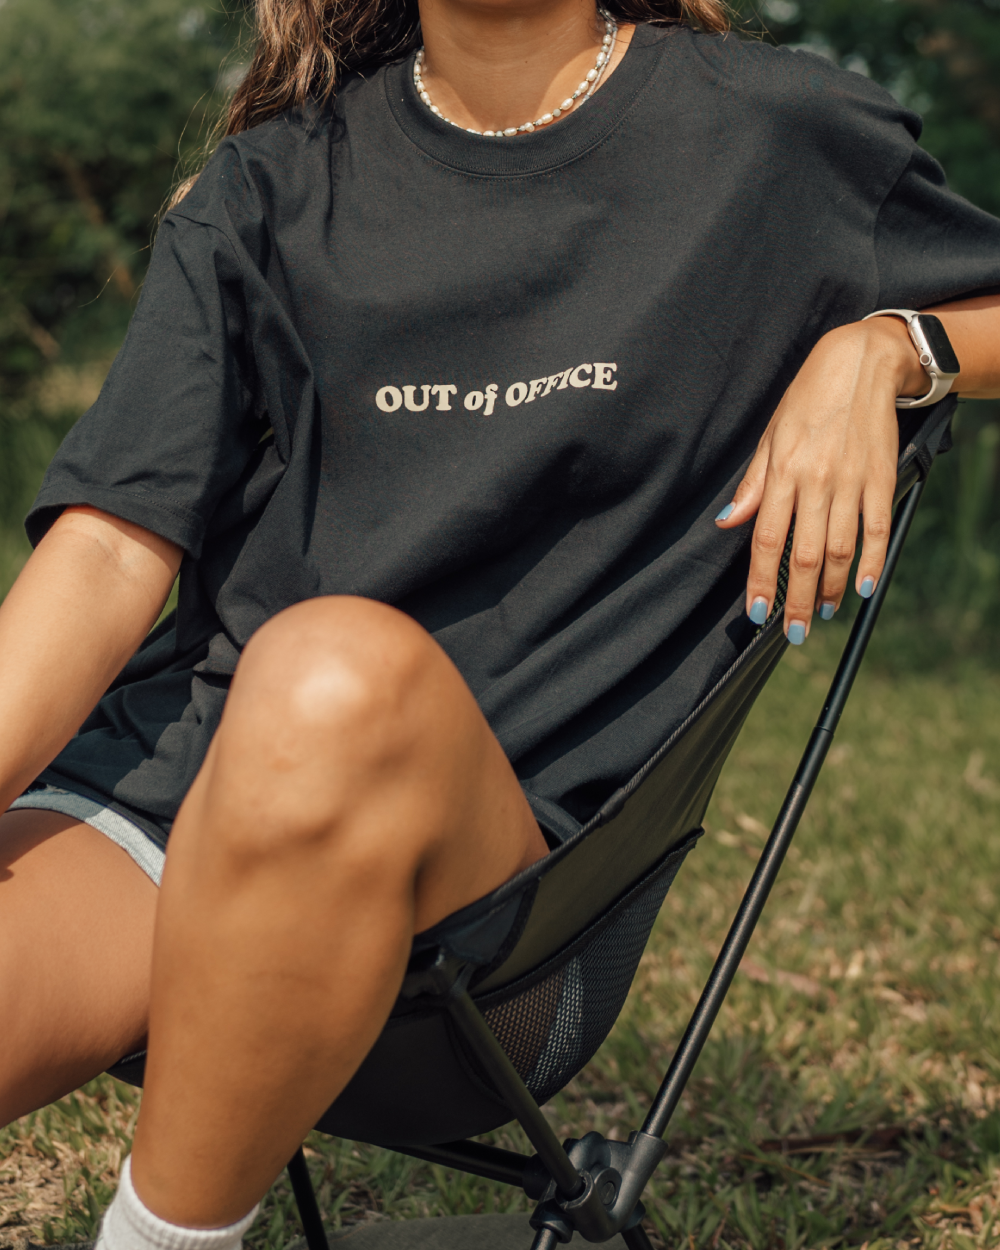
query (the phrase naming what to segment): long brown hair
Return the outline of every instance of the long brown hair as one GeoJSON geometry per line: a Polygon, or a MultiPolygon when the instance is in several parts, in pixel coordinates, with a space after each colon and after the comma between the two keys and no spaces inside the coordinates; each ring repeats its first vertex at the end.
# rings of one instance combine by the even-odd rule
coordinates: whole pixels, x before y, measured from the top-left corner
{"type": "MultiPolygon", "coordinates": [[[[226,134],[238,134],[293,106],[303,106],[308,101],[328,102],[340,78],[352,71],[369,69],[411,53],[420,43],[417,0],[256,0],[257,43],[248,72],[234,95],[228,111],[226,134]]],[[[721,33],[729,26],[726,0],[608,0],[603,7],[619,21],[664,24],[689,23],[710,32],[721,33]]]]}

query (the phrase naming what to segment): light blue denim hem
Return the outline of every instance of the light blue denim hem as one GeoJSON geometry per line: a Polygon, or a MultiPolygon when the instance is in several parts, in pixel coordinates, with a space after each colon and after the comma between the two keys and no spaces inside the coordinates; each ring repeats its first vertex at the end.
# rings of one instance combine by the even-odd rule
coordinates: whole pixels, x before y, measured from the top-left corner
{"type": "Polygon", "coordinates": [[[20,796],[11,804],[9,810],[39,809],[56,811],[87,824],[101,832],[127,853],[158,887],[161,883],[165,853],[141,828],[113,810],[85,796],[51,785],[20,796]]]}

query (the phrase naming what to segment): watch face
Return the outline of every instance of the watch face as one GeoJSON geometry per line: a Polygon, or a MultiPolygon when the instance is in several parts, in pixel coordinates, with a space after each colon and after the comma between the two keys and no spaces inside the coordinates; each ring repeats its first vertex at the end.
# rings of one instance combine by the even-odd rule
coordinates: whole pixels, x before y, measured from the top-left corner
{"type": "Polygon", "coordinates": [[[942,323],[936,316],[921,314],[919,318],[920,327],[940,371],[945,374],[959,374],[960,365],[942,323]]]}

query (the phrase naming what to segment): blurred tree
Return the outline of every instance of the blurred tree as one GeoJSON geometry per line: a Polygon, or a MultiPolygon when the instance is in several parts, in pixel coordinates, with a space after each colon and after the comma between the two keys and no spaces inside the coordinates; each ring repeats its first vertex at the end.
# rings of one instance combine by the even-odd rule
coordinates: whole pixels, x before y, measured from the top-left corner
{"type": "MultiPolygon", "coordinates": [[[[735,7],[748,33],[782,44],[807,47],[833,59],[846,69],[872,76],[925,119],[922,143],[943,164],[953,188],[986,210],[1000,216],[1000,0],[736,0],[735,7]]],[[[899,571],[893,600],[910,618],[939,625],[930,648],[940,650],[940,631],[946,631],[960,650],[967,644],[996,650],[1000,604],[1000,493],[997,488],[1000,405],[964,401],[955,422],[956,449],[936,466],[916,526],[899,571]]]]}
{"type": "Polygon", "coordinates": [[[27,552],[19,527],[44,467],[71,423],[94,397],[93,359],[106,363],[120,342],[144,272],[154,221],[181,163],[198,157],[238,65],[233,55],[245,9],[237,0],[232,15],[198,0],[0,0],[0,551],[0,596],[27,552]]]}
{"type": "Polygon", "coordinates": [[[994,214],[1000,214],[1000,0],[765,0],[760,6],[745,1],[737,6],[749,26],[777,42],[814,47],[849,69],[871,75],[926,119],[922,144],[945,165],[952,185],[965,196],[994,214]]]}
{"type": "MultiPolygon", "coordinates": [[[[144,270],[153,221],[181,159],[205,137],[205,122],[214,117],[220,101],[220,65],[233,46],[238,19],[186,0],[7,0],[0,8],[0,347],[0,401],[17,399],[27,381],[68,348],[74,353],[74,335],[117,338],[144,270]]],[[[83,343],[74,354],[87,354],[93,344],[83,343]]]]}

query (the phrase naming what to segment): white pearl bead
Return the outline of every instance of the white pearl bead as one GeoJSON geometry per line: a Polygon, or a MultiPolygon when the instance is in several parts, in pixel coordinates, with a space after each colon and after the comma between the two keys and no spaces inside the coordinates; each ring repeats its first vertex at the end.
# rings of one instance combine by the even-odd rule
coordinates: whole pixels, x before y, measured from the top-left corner
{"type": "Polygon", "coordinates": [[[529,122],[523,126],[523,130],[528,133],[533,133],[536,127],[534,123],[529,122]]]}
{"type": "Polygon", "coordinates": [[[606,34],[603,38],[602,43],[605,46],[611,45],[612,39],[611,34],[606,34]]]}
{"type": "MultiPolygon", "coordinates": [[[[604,53],[598,55],[596,64],[599,68],[604,65],[607,59],[604,53]]],[[[591,71],[592,73],[595,71],[591,71]]]]}
{"type": "Polygon", "coordinates": [[[540,120],[542,124],[548,124],[554,119],[554,114],[550,112],[543,115],[540,120]]]}
{"type": "Polygon", "coordinates": [[[441,116],[440,110],[437,106],[432,104],[430,107],[432,112],[433,113],[438,116],[441,116]]]}
{"type": "Polygon", "coordinates": [[[517,128],[513,127],[509,127],[504,129],[503,134],[506,136],[513,136],[517,134],[517,128]]]}
{"type": "Polygon", "coordinates": [[[552,117],[557,118],[561,116],[562,112],[562,108],[557,108],[553,110],[552,117]]]}
{"type": "Polygon", "coordinates": [[[591,69],[587,74],[586,79],[588,83],[592,83],[597,79],[598,75],[598,71],[595,69],[591,69]]]}
{"type": "Polygon", "coordinates": [[[421,100],[426,104],[431,104],[431,99],[426,91],[421,91],[420,96],[421,100]]]}
{"type": "Polygon", "coordinates": [[[569,111],[573,106],[575,97],[569,97],[562,102],[560,106],[560,111],[569,111]]]}
{"type": "Polygon", "coordinates": [[[491,130],[487,130],[482,133],[484,137],[494,137],[494,132],[491,130]]]}
{"type": "Polygon", "coordinates": [[[589,87],[589,81],[584,79],[579,85],[577,89],[577,93],[581,93],[586,91],[589,87]]]}

